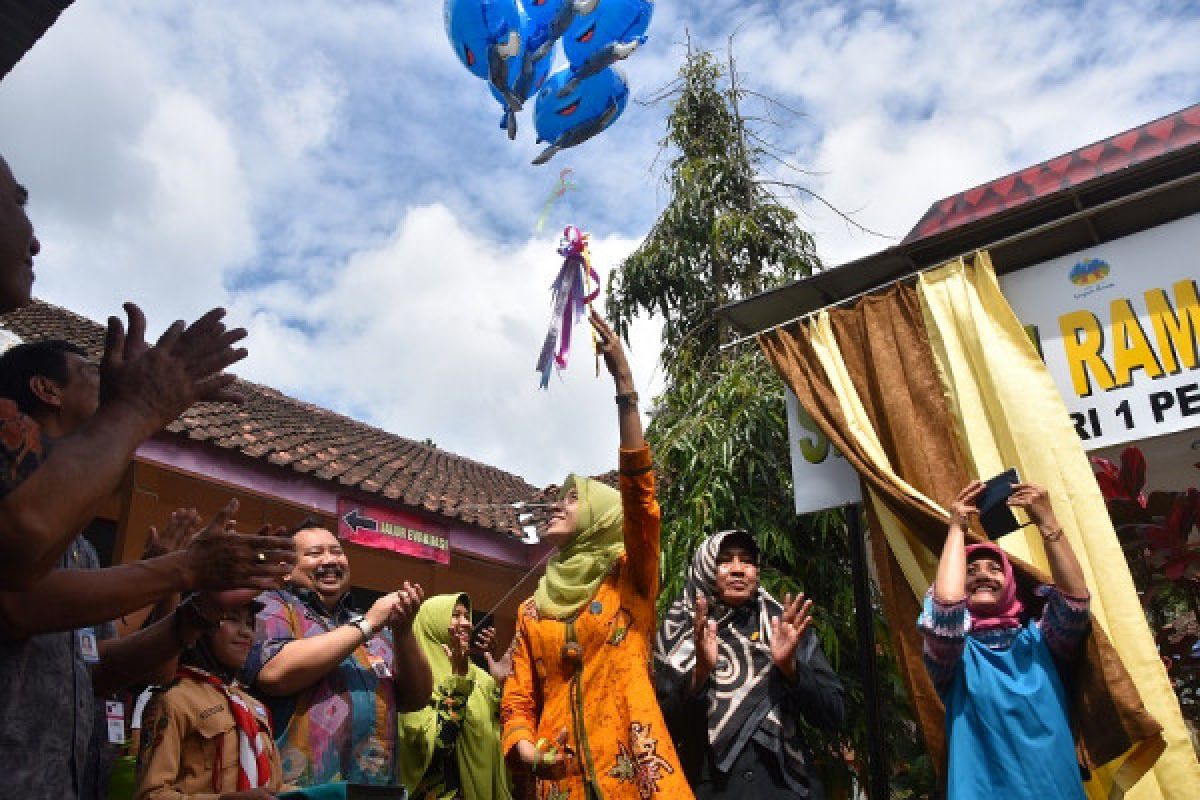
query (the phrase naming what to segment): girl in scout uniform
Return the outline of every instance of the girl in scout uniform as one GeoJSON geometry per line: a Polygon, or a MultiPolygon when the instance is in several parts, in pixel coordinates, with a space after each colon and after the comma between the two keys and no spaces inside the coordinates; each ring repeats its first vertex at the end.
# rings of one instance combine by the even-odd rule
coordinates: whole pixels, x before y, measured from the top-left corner
{"type": "Polygon", "coordinates": [[[252,602],[221,614],[216,626],[182,654],[175,683],[151,700],[144,713],[138,765],[137,800],[259,800],[273,797],[282,785],[280,762],[266,708],[237,684],[235,677],[245,661],[254,637],[254,620],[262,604],[252,602]]]}

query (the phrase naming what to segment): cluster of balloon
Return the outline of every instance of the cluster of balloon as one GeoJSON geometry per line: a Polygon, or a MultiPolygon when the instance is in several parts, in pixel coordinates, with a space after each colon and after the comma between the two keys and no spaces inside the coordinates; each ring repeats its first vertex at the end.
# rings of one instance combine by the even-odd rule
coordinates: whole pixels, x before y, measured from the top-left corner
{"type": "Polygon", "coordinates": [[[559,151],[579,144],[608,128],[623,113],[630,92],[625,78],[612,65],[632,54],[644,41],[653,14],[654,0],[445,0],[444,17],[447,34],[460,61],[475,75],[485,80],[505,112],[501,124],[512,140],[517,134],[516,115],[535,93],[534,122],[539,142],[547,145],[532,163],[545,164],[559,151]],[[569,65],[549,75],[559,40],[569,65]]]}

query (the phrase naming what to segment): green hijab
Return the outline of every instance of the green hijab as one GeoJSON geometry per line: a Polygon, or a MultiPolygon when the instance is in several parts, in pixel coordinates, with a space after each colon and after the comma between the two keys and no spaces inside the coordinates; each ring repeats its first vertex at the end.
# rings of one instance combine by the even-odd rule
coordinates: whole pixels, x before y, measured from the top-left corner
{"type": "Polygon", "coordinates": [[[614,563],[624,551],[622,500],[618,491],[596,480],[570,475],[564,483],[560,495],[560,499],[573,487],[580,494],[575,535],[550,559],[533,597],[539,614],[556,619],[564,619],[575,614],[592,598],[614,563]]]}
{"type": "MultiPolygon", "coordinates": [[[[485,671],[470,662],[466,676],[456,676],[444,647],[449,645],[449,629],[455,605],[460,603],[471,609],[470,597],[464,593],[433,596],[424,602],[413,621],[413,633],[430,666],[436,695],[439,690],[469,692],[456,745],[456,755],[463,795],[468,800],[510,800],[511,795],[500,746],[500,733],[498,717],[499,691],[493,678],[485,671]]],[[[438,730],[437,711],[430,705],[418,711],[398,714],[399,736],[398,757],[401,780],[410,791],[415,790],[432,761],[438,730]]]]}

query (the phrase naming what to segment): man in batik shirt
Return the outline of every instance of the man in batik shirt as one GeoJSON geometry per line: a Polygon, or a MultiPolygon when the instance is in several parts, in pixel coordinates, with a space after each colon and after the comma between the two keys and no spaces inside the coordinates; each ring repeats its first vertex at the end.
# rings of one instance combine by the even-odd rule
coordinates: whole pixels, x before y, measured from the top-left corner
{"type": "Polygon", "coordinates": [[[257,620],[256,642],[246,662],[244,677],[270,705],[286,783],[306,786],[336,781],[376,785],[396,785],[396,714],[423,708],[432,692],[431,670],[411,632],[412,621],[423,599],[422,587],[405,582],[399,590],[380,597],[364,615],[355,611],[350,603],[350,565],[339,540],[328,530],[312,526],[295,533],[297,562],[286,589],[266,593],[258,599],[265,605],[257,620]]]}

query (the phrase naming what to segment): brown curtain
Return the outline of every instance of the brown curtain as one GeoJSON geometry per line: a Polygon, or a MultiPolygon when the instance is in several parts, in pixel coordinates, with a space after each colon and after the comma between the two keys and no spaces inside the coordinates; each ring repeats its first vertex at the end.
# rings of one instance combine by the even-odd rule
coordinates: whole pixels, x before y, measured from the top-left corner
{"type": "MultiPolygon", "coordinates": [[[[933,501],[946,508],[970,478],[927,335],[915,288],[901,286],[861,299],[854,306],[829,312],[830,321],[847,371],[896,476],[933,501]]],[[[769,360],[830,440],[852,464],[879,501],[934,553],[941,553],[947,519],[896,485],[887,469],[879,467],[849,432],[839,399],[815,352],[808,326],[803,321],[759,336],[759,343],[769,360]]],[[[1103,764],[1126,753],[1135,742],[1158,734],[1160,727],[1144,710],[1136,690],[1100,627],[1094,624],[1086,655],[1074,678],[1080,694],[1073,708],[1088,721],[1082,726],[1085,764],[1103,764]]],[[[867,502],[867,512],[874,535],[871,540],[888,622],[902,675],[909,690],[927,747],[939,770],[945,766],[944,711],[922,662],[922,642],[915,626],[920,604],[881,532],[877,509],[867,502]]],[[[1018,580],[1026,591],[1049,577],[1014,559],[1018,580]]]]}

